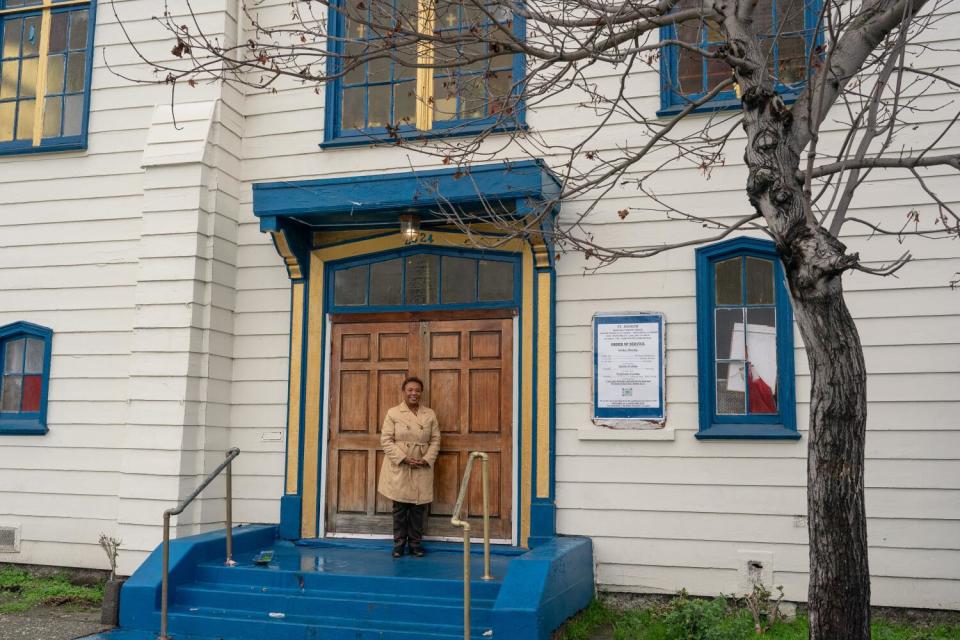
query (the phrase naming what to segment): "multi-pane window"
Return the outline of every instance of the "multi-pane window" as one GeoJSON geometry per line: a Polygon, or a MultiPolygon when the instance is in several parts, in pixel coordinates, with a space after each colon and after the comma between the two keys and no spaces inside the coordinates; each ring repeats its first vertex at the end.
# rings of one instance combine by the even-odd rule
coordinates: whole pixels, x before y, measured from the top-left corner
{"type": "Polygon", "coordinates": [[[22,151],[76,148],[83,146],[86,123],[92,44],[92,0],[0,0],[0,153],[22,151]]]}
{"type": "Polygon", "coordinates": [[[49,374],[50,345],[52,333],[48,329],[27,323],[14,323],[0,328],[0,433],[33,433],[45,431],[46,391],[49,374]]]}
{"type": "Polygon", "coordinates": [[[793,339],[792,316],[781,264],[772,243],[748,238],[739,238],[699,249],[697,255],[698,350],[700,385],[700,437],[797,437],[795,429],[793,373],[793,339]]]}
{"type": "Polygon", "coordinates": [[[515,263],[510,259],[472,258],[463,256],[432,253],[413,253],[365,264],[346,265],[333,270],[333,306],[344,310],[352,308],[358,310],[371,307],[423,307],[459,305],[501,306],[515,302],[515,263]]]}
{"type": "MultiPolygon", "coordinates": [[[[821,0],[766,0],[755,4],[753,15],[753,31],[759,38],[766,56],[767,67],[774,79],[780,92],[788,96],[797,91],[805,80],[808,57],[815,42],[814,32],[821,0]]],[[[708,92],[720,82],[732,76],[730,66],[722,60],[706,58],[693,51],[671,46],[664,54],[662,101],[664,109],[682,106],[708,92]]],[[[695,45],[704,50],[712,50],[726,41],[718,26],[714,21],[706,20],[701,22],[689,21],[663,29],[664,39],[676,39],[695,45]]],[[[721,106],[724,101],[737,104],[732,90],[719,94],[709,106],[721,106]]],[[[679,0],[678,9],[688,9],[698,7],[702,0],[679,0]]]]}
{"type": "Polygon", "coordinates": [[[510,99],[514,86],[515,55],[500,52],[497,42],[476,43],[478,33],[485,40],[509,39],[516,30],[511,14],[500,5],[490,5],[483,10],[471,0],[343,0],[342,4],[331,11],[335,68],[342,75],[329,87],[327,138],[360,137],[368,141],[371,135],[414,135],[492,122],[515,108],[515,100],[510,99]],[[415,43],[413,32],[435,34],[438,40],[415,43]]]}
{"type": "Polygon", "coordinates": [[[718,414],[730,415],[776,414],[777,410],[777,371],[776,312],[774,290],[774,260],[746,256],[738,256],[715,263],[714,269],[715,301],[714,318],[716,381],[716,410],[718,414]]]}

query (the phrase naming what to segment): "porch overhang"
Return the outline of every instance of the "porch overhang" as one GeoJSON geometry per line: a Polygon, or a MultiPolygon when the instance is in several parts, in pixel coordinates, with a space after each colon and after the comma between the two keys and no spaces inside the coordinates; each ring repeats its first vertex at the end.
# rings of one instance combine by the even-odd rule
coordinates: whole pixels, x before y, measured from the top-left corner
{"type": "Polygon", "coordinates": [[[560,191],[560,183],[541,160],[479,164],[466,169],[451,168],[372,175],[351,176],[313,180],[256,184],[253,188],[254,214],[261,219],[261,231],[275,231],[278,218],[292,220],[317,230],[363,228],[378,222],[390,224],[395,221],[397,213],[414,210],[426,214],[439,207],[462,207],[484,202],[505,204],[525,200],[548,204],[555,203],[560,191]]]}
{"type": "Polygon", "coordinates": [[[358,175],[310,180],[263,183],[253,185],[254,214],[260,219],[260,230],[271,234],[277,249],[286,262],[292,279],[303,273],[312,243],[311,233],[321,231],[345,231],[393,227],[401,213],[416,213],[425,225],[448,223],[454,211],[460,222],[479,225],[490,221],[492,209],[498,219],[528,220],[533,215],[537,223],[533,228],[526,226],[523,233],[539,236],[528,240],[547,249],[542,253],[552,267],[552,225],[559,206],[560,182],[541,160],[527,160],[476,165],[466,169],[450,168],[369,175],[358,175]]]}

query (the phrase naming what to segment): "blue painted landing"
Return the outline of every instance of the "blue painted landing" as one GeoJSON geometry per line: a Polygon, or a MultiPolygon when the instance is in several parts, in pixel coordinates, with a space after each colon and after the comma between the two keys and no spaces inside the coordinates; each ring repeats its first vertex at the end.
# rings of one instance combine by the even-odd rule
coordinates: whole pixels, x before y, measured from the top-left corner
{"type": "MultiPolygon", "coordinates": [[[[390,540],[315,540],[297,544],[277,539],[275,526],[247,526],[234,529],[235,567],[223,566],[224,531],[178,539],[171,543],[171,587],[169,627],[173,640],[309,640],[450,640],[463,638],[463,560],[461,544],[428,542],[426,558],[390,557],[390,540]],[[253,556],[265,549],[273,550],[273,558],[267,566],[254,565],[253,556]]],[[[532,550],[496,547],[491,559],[493,581],[483,581],[481,544],[471,555],[471,637],[517,640],[545,640],[562,621],[586,605],[593,596],[592,549],[588,538],[554,538],[532,550]]],[[[126,583],[121,596],[121,629],[90,638],[106,640],[138,640],[155,637],[159,627],[160,587],[160,551],[159,547],[126,583]]]]}

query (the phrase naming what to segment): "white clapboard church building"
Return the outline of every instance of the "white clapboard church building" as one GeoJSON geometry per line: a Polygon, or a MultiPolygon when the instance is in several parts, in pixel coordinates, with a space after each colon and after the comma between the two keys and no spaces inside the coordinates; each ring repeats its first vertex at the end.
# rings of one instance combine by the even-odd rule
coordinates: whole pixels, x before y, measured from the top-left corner
{"type": "MultiPolygon", "coordinates": [[[[556,251],[544,233],[485,243],[435,217],[441,206],[478,207],[494,201],[517,220],[560,189],[550,159],[503,153],[472,165],[468,181],[454,168],[405,146],[376,144],[394,110],[409,109],[387,84],[346,77],[319,90],[283,78],[264,90],[216,82],[168,86],[131,81],[153,77],[128,40],[149,56],[167,60],[171,41],[152,16],[161,6],[145,0],[0,0],[0,562],[105,569],[100,534],[121,539],[120,574],[131,575],[120,606],[125,627],[157,631],[163,513],[188,496],[234,447],[241,451],[232,464],[233,567],[223,567],[226,477],[222,474],[172,522],[170,617],[174,632],[233,629],[236,637],[262,637],[271,623],[297,638],[297,625],[351,627],[361,637],[426,637],[416,625],[429,622],[436,637],[459,637],[462,558],[451,519],[470,451],[488,452],[494,580],[475,586],[474,624],[501,637],[541,638],[590,599],[594,589],[649,593],[743,593],[753,573],[797,602],[807,595],[806,453],[810,378],[776,252],[769,240],[750,232],[644,259],[624,259],[598,270],[581,253],[556,251]],[[444,432],[428,526],[430,558],[389,559],[390,505],[375,489],[382,458],[378,430],[406,375],[418,375],[444,432]],[[407,619],[386,600],[416,596],[430,605],[407,619]],[[383,606],[379,618],[348,605],[358,592],[383,606]],[[251,562],[264,549],[275,554],[263,567],[251,562]],[[287,600],[268,601],[264,579],[287,600]],[[302,612],[293,595],[313,589],[302,612]],[[288,605],[285,620],[266,615],[288,605]]],[[[948,285],[960,265],[957,242],[909,240],[917,257],[894,278],[845,275],[846,298],[862,337],[869,376],[866,495],[874,605],[960,610],[960,294],[948,285]]],[[[749,211],[738,151],[706,181],[696,167],[671,169],[660,184],[693,212],[734,216],[749,211]]],[[[619,210],[645,206],[638,191],[616,190],[589,215],[596,238],[657,245],[699,232],[690,222],[619,210]]],[[[908,211],[932,212],[922,188],[905,173],[884,174],[863,187],[854,208],[878,210],[889,224],[900,225],[908,211]]],[[[195,0],[191,19],[228,44],[246,39],[237,0],[195,0]]],[[[524,112],[524,126],[549,139],[590,116],[576,96],[524,112]]],[[[903,251],[897,238],[851,229],[844,243],[882,263],[903,251]]],[[[673,108],[657,74],[646,69],[630,80],[652,112],[673,108]]],[[[254,7],[265,25],[290,20],[290,2],[265,0],[254,7]]],[[[467,492],[464,510],[477,535],[482,508],[478,475],[467,492]]],[[[469,132],[473,116],[452,104],[453,116],[433,122],[438,136],[452,123],[469,132]]],[[[933,178],[948,203],[960,200],[955,177],[933,178]]],[[[942,22],[937,38],[960,31],[954,14],[942,22]]],[[[607,136],[610,145],[631,135],[625,128],[607,136]]],[[[501,70],[507,84],[524,61],[501,70]]],[[[955,60],[938,60],[955,78],[955,60]]],[[[490,81],[488,103],[503,88],[490,81]]],[[[563,203],[557,216],[582,210],[563,203]]]]}

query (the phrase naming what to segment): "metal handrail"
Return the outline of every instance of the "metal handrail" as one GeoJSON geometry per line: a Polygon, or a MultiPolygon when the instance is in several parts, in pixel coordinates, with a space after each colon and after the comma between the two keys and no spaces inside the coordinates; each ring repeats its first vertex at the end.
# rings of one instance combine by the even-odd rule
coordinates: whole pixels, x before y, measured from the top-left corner
{"type": "Polygon", "coordinates": [[[226,566],[235,566],[236,562],[232,558],[232,470],[231,463],[240,453],[239,448],[232,448],[227,451],[225,460],[207,476],[205,480],[185,499],[176,506],[163,512],[162,578],[161,595],[161,610],[160,633],[157,640],[171,640],[167,634],[169,561],[170,525],[170,520],[173,515],[178,515],[225,469],[227,470],[226,481],[226,566]]]}
{"type": "Polygon", "coordinates": [[[459,518],[471,475],[473,462],[477,458],[481,458],[482,476],[483,515],[484,572],[483,580],[493,580],[490,568],[489,502],[488,481],[488,467],[489,457],[485,452],[474,452],[470,453],[451,521],[452,524],[463,528],[464,544],[464,640],[470,640],[470,582],[471,578],[470,555],[471,551],[470,532],[471,527],[468,521],[459,518]]]}

